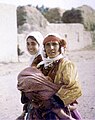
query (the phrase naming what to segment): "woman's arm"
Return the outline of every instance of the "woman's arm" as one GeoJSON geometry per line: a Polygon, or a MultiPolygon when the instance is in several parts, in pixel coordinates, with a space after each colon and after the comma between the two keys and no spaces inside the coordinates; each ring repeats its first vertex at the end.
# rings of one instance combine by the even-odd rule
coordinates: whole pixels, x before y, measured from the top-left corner
{"type": "Polygon", "coordinates": [[[76,100],[77,98],[81,96],[81,87],[80,87],[78,75],[76,67],[71,61],[67,61],[65,62],[63,61],[60,65],[58,70],[56,79],[55,82],[57,79],[57,83],[58,81],[60,85],[61,83],[61,86],[58,92],[57,91],[57,95],[60,97],[61,101],[62,99],[63,101],[66,106],[70,104],[76,100]]]}

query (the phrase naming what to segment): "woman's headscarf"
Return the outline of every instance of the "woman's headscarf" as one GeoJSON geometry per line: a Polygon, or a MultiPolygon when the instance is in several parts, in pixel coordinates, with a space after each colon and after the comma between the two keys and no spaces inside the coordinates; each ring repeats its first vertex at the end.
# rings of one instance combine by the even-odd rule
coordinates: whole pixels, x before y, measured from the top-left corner
{"type": "Polygon", "coordinates": [[[32,36],[33,37],[34,37],[39,45],[39,47],[38,52],[34,55],[29,55],[31,56],[30,61],[30,65],[31,65],[33,61],[38,55],[42,53],[43,39],[44,39],[42,35],[39,31],[34,31],[30,33],[26,36],[25,41],[27,41],[28,37],[32,36]]]}
{"type": "Polygon", "coordinates": [[[66,42],[59,34],[55,33],[50,33],[46,35],[43,42],[43,44],[44,46],[47,42],[56,41],[60,44],[60,47],[62,47],[66,48],[66,42]]]}
{"type": "MultiPolygon", "coordinates": [[[[59,34],[55,33],[49,33],[49,35],[48,33],[44,39],[43,44],[44,46],[47,42],[56,41],[59,43],[61,49],[61,53],[56,57],[55,58],[51,58],[47,57],[47,58],[44,57],[43,61],[39,63],[37,67],[38,67],[43,64],[44,64],[45,68],[46,67],[51,64],[55,61],[61,59],[61,58],[65,58],[65,55],[63,54],[64,50],[66,47],[66,41],[63,39],[62,38],[59,34]]],[[[43,54],[43,56],[44,56],[44,55],[43,54]]]]}

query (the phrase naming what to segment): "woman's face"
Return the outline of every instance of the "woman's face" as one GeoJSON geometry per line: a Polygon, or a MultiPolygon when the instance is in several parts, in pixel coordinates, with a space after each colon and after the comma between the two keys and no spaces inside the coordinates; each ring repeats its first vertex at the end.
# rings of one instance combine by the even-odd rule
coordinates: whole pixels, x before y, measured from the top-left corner
{"type": "Polygon", "coordinates": [[[27,48],[28,52],[32,55],[36,54],[38,51],[39,46],[37,42],[34,40],[30,38],[28,38],[27,41],[27,48]]]}
{"type": "Polygon", "coordinates": [[[60,47],[58,42],[56,41],[50,41],[52,42],[47,42],[45,45],[45,49],[46,53],[49,58],[54,58],[60,54],[59,49],[60,47]]]}

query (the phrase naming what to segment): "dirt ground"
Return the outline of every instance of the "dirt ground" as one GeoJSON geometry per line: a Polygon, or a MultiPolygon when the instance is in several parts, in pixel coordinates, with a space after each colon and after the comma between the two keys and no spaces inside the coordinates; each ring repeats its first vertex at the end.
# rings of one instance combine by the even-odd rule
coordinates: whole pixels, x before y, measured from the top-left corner
{"type": "MultiPolygon", "coordinates": [[[[95,49],[83,49],[85,50],[77,51],[73,51],[68,53],[69,58],[74,61],[77,66],[80,79],[80,80],[82,87],[83,94],[78,100],[79,104],[78,109],[80,112],[82,116],[83,120],[95,120],[95,49]]],[[[0,120],[15,120],[17,116],[21,113],[22,109],[22,105],[20,102],[20,93],[17,89],[17,76],[20,71],[28,65],[27,59],[24,56],[19,58],[20,62],[16,63],[0,63],[0,120]]]]}

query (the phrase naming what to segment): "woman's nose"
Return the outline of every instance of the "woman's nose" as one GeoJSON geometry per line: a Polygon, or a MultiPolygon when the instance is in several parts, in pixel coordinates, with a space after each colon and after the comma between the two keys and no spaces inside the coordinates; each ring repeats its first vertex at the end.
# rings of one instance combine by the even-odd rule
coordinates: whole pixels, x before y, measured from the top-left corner
{"type": "Polygon", "coordinates": [[[50,45],[50,49],[54,49],[54,46],[52,45],[50,45]]]}

